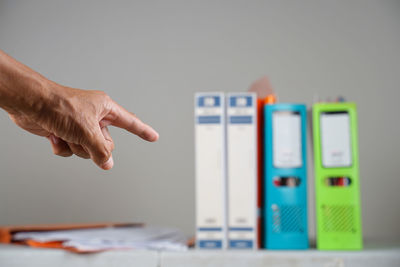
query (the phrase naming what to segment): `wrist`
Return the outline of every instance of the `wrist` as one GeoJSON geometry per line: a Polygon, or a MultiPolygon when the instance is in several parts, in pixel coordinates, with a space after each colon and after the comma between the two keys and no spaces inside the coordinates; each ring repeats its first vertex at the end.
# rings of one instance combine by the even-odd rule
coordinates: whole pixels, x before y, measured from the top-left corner
{"type": "Polygon", "coordinates": [[[48,100],[52,98],[51,87],[51,82],[47,80],[43,79],[37,79],[30,77],[29,81],[25,79],[25,83],[16,85],[14,88],[9,88],[8,94],[6,98],[7,102],[5,104],[4,108],[8,113],[15,114],[28,115],[41,114],[46,108],[47,110],[48,100]]]}

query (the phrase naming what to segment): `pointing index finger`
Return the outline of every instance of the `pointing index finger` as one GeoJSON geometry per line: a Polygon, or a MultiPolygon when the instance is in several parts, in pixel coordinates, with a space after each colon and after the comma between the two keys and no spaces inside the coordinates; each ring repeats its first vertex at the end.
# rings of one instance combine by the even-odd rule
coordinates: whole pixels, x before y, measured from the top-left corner
{"type": "Polygon", "coordinates": [[[111,123],[110,124],[117,127],[122,128],[140,137],[145,140],[152,142],[157,141],[159,136],[157,132],[150,126],[144,123],[134,114],[128,111],[118,104],[114,102],[110,114],[103,118],[111,123]]]}

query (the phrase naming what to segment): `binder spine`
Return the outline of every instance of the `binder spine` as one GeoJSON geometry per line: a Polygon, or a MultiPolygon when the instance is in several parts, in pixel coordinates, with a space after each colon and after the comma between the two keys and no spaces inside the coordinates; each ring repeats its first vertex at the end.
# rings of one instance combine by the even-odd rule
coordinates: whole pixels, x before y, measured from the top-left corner
{"type": "Polygon", "coordinates": [[[227,245],[226,200],[226,137],[225,114],[225,99],[223,93],[197,93],[195,96],[195,173],[196,181],[195,185],[196,197],[196,247],[200,249],[225,249],[227,245]]]}
{"type": "Polygon", "coordinates": [[[264,142],[264,107],[265,103],[264,99],[257,99],[257,163],[258,167],[257,176],[257,244],[258,248],[265,248],[264,231],[264,208],[263,210],[264,202],[264,142]]]}
{"type": "Polygon", "coordinates": [[[257,144],[257,108],[256,95],[252,93],[233,93],[227,95],[227,152],[228,196],[228,247],[231,249],[257,249],[257,144]]]}
{"type": "Polygon", "coordinates": [[[313,129],[315,172],[316,206],[317,228],[317,248],[321,250],[358,250],[362,249],[362,237],[359,169],[358,148],[357,112],[355,103],[318,103],[313,105],[312,116],[313,114],[313,129]]]}
{"type": "Polygon", "coordinates": [[[266,249],[305,249],[309,248],[308,239],[307,208],[307,179],[306,142],[306,109],[305,105],[297,104],[274,104],[265,106],[265,153],[266,151],[265,164],[266,168],[264,185],[266,194],[264,207],[266,216],[265,228],[266,249]]]}

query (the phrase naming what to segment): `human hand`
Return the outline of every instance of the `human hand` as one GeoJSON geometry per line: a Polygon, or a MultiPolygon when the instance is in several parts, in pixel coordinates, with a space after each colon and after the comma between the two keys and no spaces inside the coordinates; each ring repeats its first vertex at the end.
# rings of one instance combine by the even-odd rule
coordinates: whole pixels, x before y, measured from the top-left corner
{"type": "Polygon", "coordinates": [[[33,107],[20,112],[16,109],[9,113],[10,118],[20,127],[34,134],[48,138],[52,146],[53,153],[57,155],[67,157],[74,154],[83,158],[90,158],[101,168],[107,170],[113,168],[113,163],[112,152],[114,148],[114,143],[109,133],[107,126],[111,125],[122,128],[148,141],[152,142],[158,140],[158,133],[148,125],[144,123],[133,114],[129,112],[115,102],[104,92],[75,89],[62,86],[52,82],[48,82],[43,90],[40,103],[28,105],[33,107]]]}

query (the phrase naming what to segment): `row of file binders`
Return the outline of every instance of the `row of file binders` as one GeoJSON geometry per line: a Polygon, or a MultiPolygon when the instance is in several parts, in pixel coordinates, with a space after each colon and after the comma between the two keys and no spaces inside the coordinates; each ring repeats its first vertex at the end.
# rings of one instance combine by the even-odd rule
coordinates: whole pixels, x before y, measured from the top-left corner
{"type": "MultiPolygon", "coordinates": [[[[197,93],[195,98],[196,222],[196,246],[201,249],[255,249],[259,248],[276,249],[309,249],[307,211],[307,107],[302,104],[277,104],[273,96],[258,100],[254,93],[197,93]]],[[[357,116],[355,103],[318,103],[313,105],[312,115],[316,200],[317,238],[317,248],[323,250],[357,250],[362,248],[361,212],[360,207],[357,134],[357,116]]]]}

